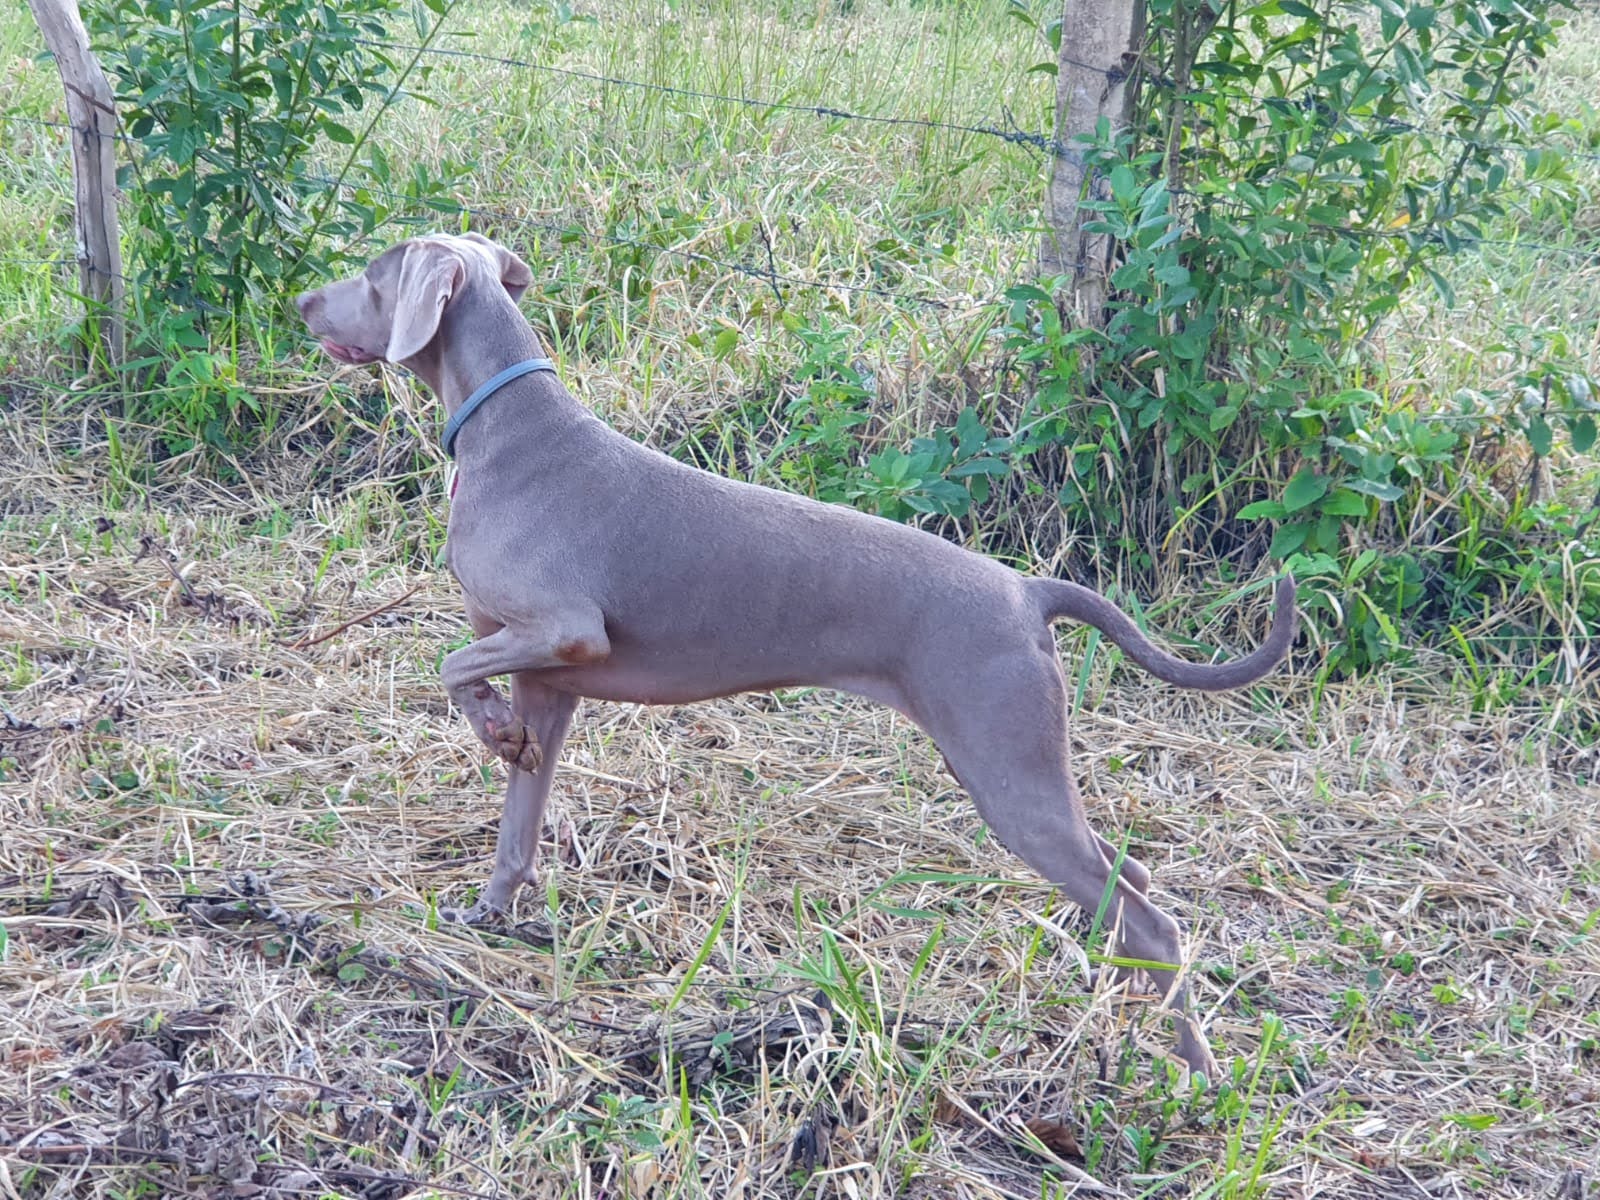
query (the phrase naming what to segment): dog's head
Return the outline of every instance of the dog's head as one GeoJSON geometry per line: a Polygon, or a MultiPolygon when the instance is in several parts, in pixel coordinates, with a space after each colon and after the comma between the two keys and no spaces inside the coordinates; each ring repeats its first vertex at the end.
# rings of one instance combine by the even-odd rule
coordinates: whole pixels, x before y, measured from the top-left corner
{"type": "Polygon", "coordinates": [[[375,258],[360,274],[299,295],[294,302],[311,333],[320,339],[324,350],[339,362],[357,364],[383,360],[398,364],[419,354],[434,340],[447,307],[476,288],[503,289],[515,303],[532,282],[532,270],[518,256],[477,233],[431,235],[402,242],[375,258]]]}

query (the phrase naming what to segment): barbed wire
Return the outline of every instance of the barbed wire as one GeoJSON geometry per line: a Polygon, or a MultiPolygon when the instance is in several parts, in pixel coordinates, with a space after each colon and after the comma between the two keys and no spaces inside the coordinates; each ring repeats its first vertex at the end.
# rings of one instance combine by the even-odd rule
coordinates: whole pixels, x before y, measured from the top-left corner
{"type": "MultiPolygon", "coordinates": [[[[1066,145],[1047,134],[1018,129],[1009,113],[1005,113],[1008,129],[992,123],[963,123],[857,113],[831,106],[807,104],[692,89],[608,75],[602,73],[453,48],[395,44],[356,37],[353,42],[391,50],[473,60],[599,82],[609,85],[758,108],[803,113],[820,117],[945,130],[994,137],[1082,164],[1084,151],[1066,145]]],[[[1488,141],[1441,128],[1420,125],[1391,118],[1376,118],[1388,131],[1416,133],[1499,150],[1531,148],[1520,143],[1488,141]]],[[[1058,62],[1101,75],[1114,84],[1130,77],[1130,70],[1121,66],[1107,68],[1058,54],[1058,62]]],[[[1305,106],[1310,102],[1244,92],[1263,107],[1276,103],[1305,106]]],[[[1560,146],[1561,152],[1571,157],[1600,162],[1600,154],[1560,146]]],[[[1174,81],[1146,69],[1143,77],[1156,86],[1171,88],[1174,81]]],[[[1333,110],[1339,119],[1349,119],[1349,111],[1333,110]]],[[[283,31],[304,33],[279,25],[272,26],[283,31]]]]}
{"type": "Polygon", "coordinates": [[[0,120],[16,123],[56,129],[71,130],[77,128],[69,122],[52,120],[21,115],[21,114],[5,113],[0,115],[0,120]]]}
{"type": "MultiPolygon", "coordinates": [[[[389,51],[475,61],[686,98],[895,127],[922,128],[989,137],[1082,163],[1085,155],[1044,134],[1017,128],[1008,111],[1006,128],[993,123],[967,123],[853,112],[839,107],[708,91],[450,47],[399,44],[356,36],[350,40],[389,51]]],[[[443,215],[463,215],[550,232],[566,238],[575,233],[593,243],[628,246],[710,266],[766,283],[782,301],[782,286],[868,294],[912,304],[948,310],[949,302],[877,285],[808,278],[778,270],[768,243],[766,265],[731,261],[693,249],[617,233],[592,231],[579,222],[537,218],[455,201],[432,200],[365,182],[353,185],[371,194],[427,206],[443,215]]],[[[1381,120],[1384,130],[1445,138],[1490,149],[1527,151],[1528,146],[1478,138],[1388,118],[1381,120]]],[[[1517,239],[1457,238],[1462,247],[1497,246],[1590,257],[1595,250],[1517,239]]],[[[1414,231],[1312,223],[1307,227],[1323,233],[1356,238],[1414,239],[1414,231]]],[[[1059,61],[1101,74],[1113,83],[1129,77],[1129,67],[1103,68],[1063,55],[1059,61]]],[[[1174,194],[1191,196],[1203,204],[1222,208],[1232,203],[1227,196],[1199,189],[1173,188],[1174,194]]],[[[51,129],[72,130],[71,123],[7,113],[0,120],[51,129]]],[[[310,38],[320,32],[256,18],[251,25],[310,38]]],[[[1266,97],[1242,93],[1264,106],[1289,104],[1306,107],[1309,101],[1280,96],[1266,97]]],[[[70,264],[74,259],[0,259],[13,266],[70,264]]],[[[1600,155],[1557,146],[1560,153],[1585,160],[1600,161],[1600,155]]],[[[305,179],[331,188],[341,181],[308,174],[305,179]]],[[[1255,141],[1276,140],[1282,134],[1267,132],[1255,141]]],[[[1329,110],[1335,120],[1346,120],[1350,114],[1329,110]]],[[[1150,75],[1153,82],[1170,86],[1172,81],[1150,75]]],[[[1239,205],[1240,215],[1252,215],[1250,207],[1239,205]]],[[[114,134],[117,141],[135,142],[124,134],[114,134]]],[[[1433,232],[1430,239],[1441,244],[1445,238],[1433,232]]]]}
{"type": "MultiPolygon", "coordinates": [[[[952,306],[948,301],[874,285],[834,280],[810,279],[778,270],[772,261],[772,251],[768,245],[768,266],[732,261],[680,246],[663,245],[655,241],[613,232],[593,231],[577,221],[548,217],[537,217],[453,201],[445,202],[368,184],[351,185],[347,186],[385,197],[428,207],[444,216],[468,216],[527,229],[538,229],[564,239],[576,233],[590,241],[637,248],[715,267],[766,283],[782,301],[781,285],[865,294],[948,311],[952,306]]],[[[331,186],[337,181],[325,176],[305,175],[308,181],[331,186]]]]}
{"type": "MultiPolygon", "coordinates": [[[[1086,153],[1047,134],[1019,128],[1009,111],[1004,113],[1005,126],[992,121],[967,123],[856,112],[830,105],[785,101],[681,87],[523,59],[452,48],[390,42],[357,36],[349,38],[354,43],[386,50],[477,61],[632,89],[760,109],[898,127],[921,128],[997,138],[1005,143],[1022,146],[1082,165],[1086,153]]],[[[1527,144],[1474,137],[1453,130],[1385,117],[1373,117],[1384,132],[1413,133],[1504,152],[1537,149],[1527,144]]],[[[1282,106],[1310,109],[1318,103],[1311,99],[1246,92],[1231,93],[1265,107],[1282,106]]],[[[1062,55],[1058,61],[1105,76],[1108,81],[1119,82],[1131,76],[1124,67],[1104,68],[1062,55]]],[[[313,38],[319,32],[255,18],[252,25],[292,34],[296,38],[313,38]]],[[[2,113],[0,119],[43,127],[71,129],[70,123],[2,113]]],[[[1600,153],[1560,145],[1555,148],[1566,157],[1600,163],[1600,153]]],[[[1267,131],[1250,140],[1252,144],[1273,141],[1292,131],[1267,131]]],[[[1158,85],[1170,87],[1173,81],[1147,71],[1144,78],[1158,85]]],[[[1352,118],[1350,111],[1329,109],[1328,115],[1340,121],[1352,118]]],[[[134,140],[118,133],[115,140],[129,142],[134,140]]]]}
{"type": "MultiPolygon", "coordinates": [[[[1408,240],[1423,231],[1428,242],[1448,248],[1443,231],[1428,229],[1425,223],[1383,229],[1363,226],[1307,221],[1300,227],[1309,231],[1359,239],[1408,240]]],[[[1510,248],[1580,257],[1594,257],[1600,254],[1600,246],[1574,246],[1517,238],[1494,238],[1466,235],[1453,235],[1455,242],[1464,249],[1475,249],[1486,246],[1510,248]]],[[[1225,194],[1183,187],[1169,188],[1170,194],[1190,198],[1212,209],[1232,208],[1238,216],[1248,218],[1261,217],[1261,210],[1225,194]]]]}
{"type": "MultiPolygon", "coordinates": [[[[993,122],[965,123],[858,113],[832,106],[772,100],[729,93],[719,93],[609,75],[604,73],[446,47],[399,44],[354,37],[356,43],[394,51],[464,59],[582,79],[603,84],[755,108],[802,113],[818,117],[941,130],[995,137],[1012,144],[1022,145],[1082,165],[1085,152],[1043,133],[1018,129],[1009,112],[1005,113],[1007,128],[993,122]]],[[[1446,129],[1419,125],[1390,118],[1373,118],[1392,131],[1417,133],[1495,149],[1529,149],[1520,143],[1483,141],[1446,129]]],[[[1123,66],[1103,67],[1059,54],[1056,61],[1103,76],[1112,84],[1131,78],[1131,71],[1123,66]]],[[[1306,101],[1244,93],[1263,106],[1279,103],[1304,106],[1306,101]]],[[[1171,88],[1174,81],[1144,68],[1144,78],[1156,86],[1171,88]]],[[[1559,147],[1567,156],[1600,163],[1600,154],[1559,147]]],[[[310,33],[274,23],[256,22],[283,31],[310,37],[310,33]]],[[[1348,120],[1350,112],[1334,110],[1337,117],[1348,120]]]]}
{"type": "MultiPolygon", "coordinates": [[[[1429,420],[1460,427],[1497,426],[1502,428],[1490,432],[1523,432],[1526,418],[1533,415],[1548,419],[1567,419],[1588,417],[1600,423],[1600,405],[1553,405],[1541,406],[1520,418],[1509,407],[1496,408],[1487,406],[1478,412],[1459,412],[1435,411],[1429,414],[1429,420]]],[[[117,394],[127,397],[152,397],[183,393],[190,386],[179,382],[137,386],[124,380],[115,383],[117,394]]],[[[61,376],[7,374],[2,376],[7,387],[59,390],[62,384],[61,376]]],[[[161,425],[151,422],[130,421],[127,426],[150,432],[160,431],[161,425]]],[[[82,390],[92,393],[98,385],[91,383],[82,390]]],[[[229,315],[225,310],[217,309],[218,315],[229,315]]],[[[1516,390],[1508,387],[1507,393],[1516,390]]]]}
{"type": "MultiPolygon", "coordinates": [[[[1542,148],[1519,142],[1511,142],[1468,135],[1455,130],[1405,121],[1398,118],[1372,115],[1367,119],[1379,124],[1387,132],[1408,132],[1498,151],[1516,150],[1521,151],[1542,148]]],[[[1264,108],[1289,108],[1316,112],[1335,121],[1345,121],[1362,114],[1353,114],[1349,109],[1337,109],[1311,96],[1296,97],[1285,94],[1264,94],[1248,90],[1233,89],[1223,93],[1231,98],[1249,100],[1264,108]]],[[[1600,163],[1600,152],[1577,149],[1570,146],[1554,147],[1568,157],[1600,163]]],[[[1271,130],[1253,140],[1263,142],[1276,139],[1294,130],[1271,130]]],[[[1171,91],[1174,86],[1173,81],[1146,74],[1146,79],[1171,91]]],[[[1190,99],[1205,98],[1212,94],[1192,89],[1185,96],[1190,99]]],[[[1574,131],[1551,131],[1564,133],[1568,137],[1580,136],[1574,131]]]]}
{"type": "MultiPolygon", "coordinates": [[[[1379,118],[1386,127],[1401,132],[1409,132],[1427,136],[1434,136],[1459,143],[1497,151],[1541,149],[1545,148],[1514,142],[1505,142],[1476,138],[1450,130],[1420,125],[1391,118],[1379,118]]],[[[1552,147],[1566,157],[1592,162],[1600,162],[1600,153],[1584,151],[1565,146],[1552,147]]]]}
{"type": "MultiPolygon", "coordinates": [[[[1218,141],[1235,153],[1254,154],[1258,147],[1278,147],[1285,138],[1315,132],[1323,136],[1342,133],[1352,138],[1368,132],[1379,136],[1412,135],[1449,141],[1504,155],[1525,154],[1531,150],[1552,151],[1566,158],[1586,162],[1600,162],[1600,154],[1576,149],[1565,145],[1538,145],[1469,136],[1452,130],[1389,118],[1372,117],[1377,125],[1369,130],[1347,129],[1331,126],[1314,131],[1304,127],[1289,129],[1267,129],[1247,135],[1229,136],[1218,141]]],[[[1332,149],[1347,145],[1348,141],[1331,142],[1332,149]]],[[[1183,148],[1187,158],[1198,145],[1183,148]]],[[[1282,177],[1280,172],[1268,178],[1282,177]]],[[[1346,118],[1350,114],[1335,114],[1346,118]]]]}
{"type": "MultiPolygon", "coordinates": [[[[855,112],[832,105],[775,100],[730,93],[722,93],[605,74],[601,72],[455,48],[398,43],[350,35],[352,43],[395,52],[474,61],[594,82],[617,87],[772,111],[791,112],[823,118],[987,136],[1079,163],[1083,161],[1083,152],[1041,132],[1020,129],[1007,111],[1004,126],[995,122],[969,123],[855,112]]],[[[259,19],[252,22],[259,28],[269,28],[307,38],[316,36],[315,32],[259,19]]],[[[1120,68],[1103,69],[1069,59],[1063,60],[1113,79],[1127,78],[1120,68]]]]}

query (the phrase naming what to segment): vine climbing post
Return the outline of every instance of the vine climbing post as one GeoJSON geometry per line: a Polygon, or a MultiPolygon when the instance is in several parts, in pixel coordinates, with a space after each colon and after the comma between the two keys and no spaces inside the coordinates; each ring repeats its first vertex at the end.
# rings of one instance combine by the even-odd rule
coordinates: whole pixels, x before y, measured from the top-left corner
{"type": "Polygon", "coordinates": [[[74,168],[76,255],[82,293],[89,310],[90,325],[97,321],[108,360],[113,367],[122,361],[124,289],[116,207],[116,113],[112,89],[93,52],[75,0],[29,0],[33,14],[61,75],[69,118],[74,168]]]}
{"type": "Polygon", "coordinates": [[[1040,272],[1047,276],[1070,274],[1074,280],[1071,301],[1076,323],[1102,326],[1110,272],[1111,238],[1084,233],[1080,202],[1096,184],[1094,171],[1081,152],[1083,139],[1092,138],[1102,118],[1108,122],[1113,137],[1130,127],[1136,95],[1134,83],[1145,27],[1144,0],[1065,0],[1058,59],[1055,139],[1057,146],[1045,200],[1046,231],[1040,253],[1040,272]]]}

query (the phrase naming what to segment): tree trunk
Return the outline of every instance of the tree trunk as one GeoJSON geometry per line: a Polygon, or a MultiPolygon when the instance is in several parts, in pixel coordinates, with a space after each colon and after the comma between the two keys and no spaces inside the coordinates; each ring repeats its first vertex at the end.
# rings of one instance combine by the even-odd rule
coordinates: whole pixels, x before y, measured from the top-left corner
{"type": "Polygon", "coordinates": [[[124,289],[116,207],[116,117],[113,92],[89,45],[89,39],[75,0],[29,0],[30,6],[62,78],[69,117],[74,166],[76,248],[82,294],[87,300],[91,320],[98,319],[109,362],[114,366],[122,362],[124,289]]]}
{"type": "Polygon", "coordinates": [[[1144,34],[1144,0],[1065,0],[1057,74],[1056,155],[1046,196],[1045,215],[1049,229],[1041,246],[1040,271],[1045,276],[1069,274],[1073,277],[1072,307],[1078,324],[1103,326],[1112,251],[1109,237],[1082,233],[1079,203],[1097,184],[1094,172],[1081,155],[1080,137],[1093,137],[1101,118],[1108,120],[1113,137],[1130,126],[1136,95],[1134,81],[1144,34]]]}

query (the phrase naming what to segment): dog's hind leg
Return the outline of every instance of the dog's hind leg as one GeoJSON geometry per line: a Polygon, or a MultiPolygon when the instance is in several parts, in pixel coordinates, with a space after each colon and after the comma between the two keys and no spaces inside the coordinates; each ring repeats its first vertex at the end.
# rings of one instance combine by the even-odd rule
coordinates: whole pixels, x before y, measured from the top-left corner
{"type": "MultiPolygon", "coordinates": [[[[1054,657],[1042,648],[1017,648],[1000,658],[987,658],[962,675],[961,704],[929,713],[925,704],[915,706],[957,778],[970,793],[979,812],[999,840],[1076,903],[1092,913],[1100,909],[1117,851],[1090,829],[1072,777],[1066,731],[1066,687],[1054,657]]],[[[1206,1041],[1188,1012],[1187,991],[1180,977],[1181,955],[1179,924],[1150,901],[1138,885],[1149,881],[1148,871],[1126,859],[1105,911],[1105,927],[1118,930],[1118,955],[1137,961],[1165,996],[1176,1017],[1178,1054],[1192,1069],[1218,1080],[1217,1066],[1206,1041]]]]}

